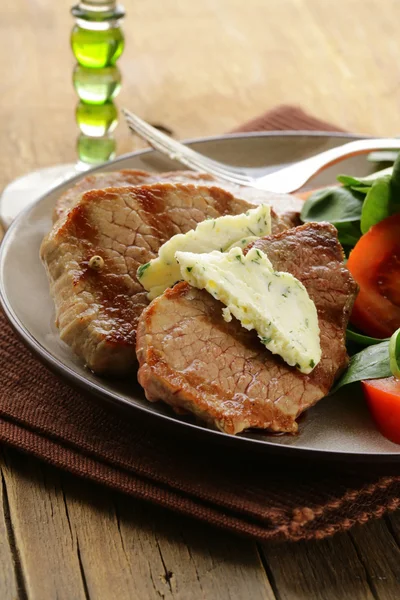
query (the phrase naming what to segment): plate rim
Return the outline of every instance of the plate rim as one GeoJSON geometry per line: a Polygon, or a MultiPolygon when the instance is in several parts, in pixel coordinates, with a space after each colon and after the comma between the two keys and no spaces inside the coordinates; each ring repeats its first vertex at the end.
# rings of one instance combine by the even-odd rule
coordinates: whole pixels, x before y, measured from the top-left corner
{"type": "MultiPolygon", "coordinates": [[[[143,149],[124,154],[113,160],[85,171],[61,183],[39,197],[36,201],[21,212],[6,232],[0,247],[0,304],[13,330],[34,355],[53,372],[87,392],[115,405],[121,405],[144,413],[181,429],[191,429],[198,435],[206,435],[216,440],[234,443],[248,449],[258,448],[268,452],[274,451],[278,454],[292,455],[293,452],[315,458],[349,460],[367,460],[373,462],[387,462],[400,460],[400,452],[386,452],[382,454],[375,451],[357,452],[301,447],[278,444],[272,441],[248,438],[241,435],[233,436],[221,431],[206,428],[194,422],[183,421],[173,415],[164,414],[151,410],[151,406],[133,404],[123,397],[109,391],[100,383],[92,382],[65,364],[44,347],[40,343],[23,324],[14,311],[5,289],[3,274],[7,251],[11,247],[14,232],[24,220],[25,216],[46,199],[48,195],[53,194],[68,183],[72,184],[82,178],[112,165],[116,165],[130,158],[155,153],[153,149],[143,149]]],[[[358,139],[375,137],[345,132],[299,131],[246,132],[194,138],[183,141],[189,144],[247,138],[268,137],[317,137],[358,139]]]]}

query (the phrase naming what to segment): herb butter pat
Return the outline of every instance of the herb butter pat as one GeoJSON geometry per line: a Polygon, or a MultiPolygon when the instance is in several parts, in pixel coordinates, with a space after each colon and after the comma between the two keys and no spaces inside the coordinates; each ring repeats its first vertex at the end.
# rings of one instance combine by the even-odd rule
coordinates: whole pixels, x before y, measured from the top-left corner
{"type": "Polygon", "coordinates": [[[194,252],[200,254],[214,250],[225,251],[234,244],[244,247],[253,240],[271,233],[271,226],[270,207],[266,205],[261,205],[249,210],[245,213],[234,216],[229,215],[213,219],[208,219],[199,223],[195,229],[183,234],[177,234],[159,248],[158,257],[139,267],[137,274],[139,281],[148,292],[148,298],[151,300],[163,293],[166,289],[172,286],[178,281],[182,279],[180,269],[175,257],[176,251],[194,252]]]}
{"type": "Polygon", "coordinates": [[[230,321],[234,315],[247,330],[255,329],[261,341],[272,353],[280,355],[285,362],[291,366],[296,366],[302,373],[309,374],[321,359],[320,335],[316,308],[303,284],[289,273],[274,271],[271,263],[266,254],[253,247],[245,257],[240,247],[236,247],[225,253],[215,251],[205,254],[178,251],[175,256],[180,266],[181,277],[194,287],[206,290],[225,305],[223,316],[226,321],[230,321]]]}

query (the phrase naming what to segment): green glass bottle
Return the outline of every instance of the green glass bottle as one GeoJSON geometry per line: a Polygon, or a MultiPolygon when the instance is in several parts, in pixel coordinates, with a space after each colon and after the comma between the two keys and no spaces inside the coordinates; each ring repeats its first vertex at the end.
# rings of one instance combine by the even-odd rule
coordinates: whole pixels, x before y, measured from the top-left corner
{"type": "Polygon", "coordinates": [[[124,44],[124,40],[122,32],[119,27],[106,30],[86,29],[80,26],[76,25],[73,30],[71,38],[71,45],[75,56],[79,64],[86,67],[95,68],[101,68],[110,65],[114,65],[116,61],[122,53],[124,44]]]}
{"type": "Polygon", "coordinates": [[[92,105],[81,102],[77,105],[76,112],[76,120],[81,131],[85,135],[97,138],[113,132],[117,124],[118,118],[118,113],[116,107],[113,102],[107,102],[101,105],[92,105]]]}
{"type": "Polygon", "coordinates": [[[114,98],[118,95],[121,85],[121,75],[117,66],[106,67],[93,69],[76,64],[73,74],[73,83],[76,91],[81,101],[91,105],[100,105],[114,98]]]}
{"type": "Polygon", "coordinates": [[[73,74],[73,83],[79,99],[76,111],[76,120],[81,132],[77,142],[77,149],[80,161],[88,165],[99,164],[113,158],[115,154],[115,141],[112,134],[118,122],[118,112],[113,100],[119,92],[121,84],[121,75],[116,63],[124,48],[124,37],[120,25],[125,12],[122,6],[116,4],[116,0],[84,0],[71,9],[76,22],[71,34],[71,47],[77,62],[73,74]]]}
{"type": "Polygon", "coordinates": [[[95,138],[82,134],[78,137],[77,144],[77,150],[81,163],[87,164],[89,166],[96,166],[114,158],[116,153],[116,144],[115,139],[112,135],[108,135],[97,138],[95,138]]]}

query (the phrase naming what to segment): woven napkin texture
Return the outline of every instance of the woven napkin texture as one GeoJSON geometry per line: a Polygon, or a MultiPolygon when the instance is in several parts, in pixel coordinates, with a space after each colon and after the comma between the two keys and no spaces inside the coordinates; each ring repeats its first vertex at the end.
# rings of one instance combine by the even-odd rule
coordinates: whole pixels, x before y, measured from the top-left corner
{"type": "MultiPolygon", "coordinates": [[[[26,452],[68,471],[133,496],[259,540],[273,539],[290,540],[321,538],[396,509],[400,504],[400,477],[397,465],[362,468],[358,465],[317,464],[306,459],[283,459],[266,452],[256,454],[215,443],[210,436],[183,434],[181,427],[166,426],[157,419],[146,417],[136,411],[123,411],[97,398],[82,394],[54,375],[33,357],[12,331],[4,316],[0,311],[0,441],[26,452]]],[[[297,129],[330,131],[339,129],[309,116],[297,107],[283,106],[267,113],[238,129],[244,131],[297,129]]]]}

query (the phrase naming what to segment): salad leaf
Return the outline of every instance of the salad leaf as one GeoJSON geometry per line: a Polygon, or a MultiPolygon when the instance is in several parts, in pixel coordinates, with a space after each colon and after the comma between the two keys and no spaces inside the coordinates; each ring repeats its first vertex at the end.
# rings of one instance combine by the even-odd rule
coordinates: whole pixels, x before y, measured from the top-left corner
{"type": "Polygon", "coordinates": [[[384,176],[374,181],[367,194],[362,207],[361,222],[361,230],[364,235],[371,227],[391,215],[391,176],[384,176]]]}
{"type": "Polygon", "coordinates": [[[361,236],[360,224],[358,220],[353,222],[335,223],[335,225],[338,231],[338,236],[339,240],[342,246],[353,248],[361,236]]]}
{"type": "Polygon", "coordinates": [[[346,334],[346,340],[357,344],[363,346],[369,346],[378,344],[384,341],[389,341],[389,338],[383,340],[380,338],[374,338],[352,330],[347,327],[346,334]]]}
{"type": "Polygon", "coordinates": [[[391,214],[395,213],[400,212],[400,154],[399,154],[394,164],[390,183],[391,189],[391,214]]]}
{"type": "Polygon", "coordinates": [[[400,376],[400,329],[394,332],[394,333],[390,339],[389,347],[389,351],[390,365],[391,371],[394,377],[399,378],[400,376]]]}
{"type": "Polygon", "coordinates": [[[379,178],[384,175],[392,175],[393,168],[392,166],[378,171],[367,176],[365,179],[368,180],[372,181],[379,178]]]}
{"type": "Polygon", "coordinates": [[[359,178],[351,176],[345,175],[338,175],[337,180],[345,186],[353,188],[356,187],[371,187],[373,183],[373,180],[366,178],[359,178]]]}
{"type": "Polygon", "coordinates": [[[305,202],[302,209],[300,217],[303,222],[316,221],[328,221],[334,224],[359,221],[361,217],[362,207],[364,196],[358,192],[353,191],[350,188],[337,186],[339,187],[331,187],[316,191],[305,202]]]}
{"type": "Polygon", "coordinates": [[[355,186],[351,188],[353,189],[353,190],[361,193],[366,195],[369,192],[370,188],[371,187],[357,187],[355,186]]]}
{"type": "Polygon", "coordinates": [[[385,341],[378,344],[370,346],[364,349],[351,357],[349,367],[331,391],[332,394],[345,385],[364,380],[390,377],[392,374],[390,366],[389,353],[389,341],[385,341]]]}

